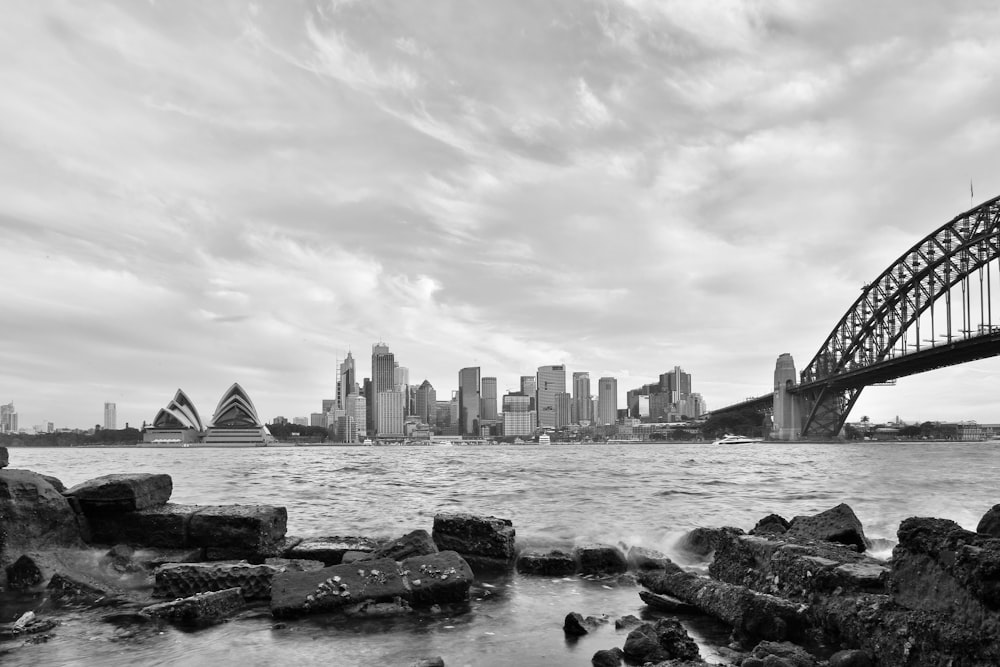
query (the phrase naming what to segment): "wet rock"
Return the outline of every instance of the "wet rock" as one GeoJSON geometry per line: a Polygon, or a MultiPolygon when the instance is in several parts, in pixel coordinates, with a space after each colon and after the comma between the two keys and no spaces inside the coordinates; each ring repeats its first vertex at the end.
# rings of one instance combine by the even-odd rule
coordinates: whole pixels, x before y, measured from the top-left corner
{"type": "Polygon", "coordinates": [[[841,503],[835,507],[815,515],[809,516],[797,516],[793,518],[786,534],[787,538],[821,540],[854,546],[860,553],[866,549],[866,541],[861,523],[853,511],[848,505],[841,503]]]}
{"type": "Polygon", "coordinates": [[[192,516],[204,506],[168,503],[157,507],[115,515],[100,515],[89,517],[89,523],[92,542],[102,544],[113,544],[122,543],[145,547],[181,549],[189,546],[188,529],[192,516]]]}
{"type": "Polygon", "coordinates": [[[597,651],[592,658],[591,661],[593,667],[620,667],[624,656],[623,650],[615,646],[615,648],[597,651]]]}
{"type": "Polygon", "coordinates": [[[978,523],[976,530],[977,533],[994,537],[1000,537],[1000,504],[997,504],[985,513],[978,523]]]}
{"type": "Polygon", "coordinates": [[[425,658],[418,660],[410,665],[409,667],[445,667],[445,661],[439,656],[431,658],[425,658]]]}
{"type": "Polygon", "coordinates": [[[370,553],[371,552],[348,551],[343,554],[342,561],[343,564],[351,563],[363,560],[369,557],[370,553]]]}
{"type": "Polygon", "coordinates": [[[626,658],[639,663],[669,660],[700,660],[700,655],[697,645],[686,632],[680,622],[672,618],[659,619],[655,624],[644,623],[630,632],[624,644],[623,651],[626,658]]]}
{"type": "Polygon", "coordinates": [[[40,475],[47,481],[60,493],[64,493],[66,490],[64,483],[58,478],[54,476],[43,474],[40,475]]]}
{"type": "Polygon", "coordinates": [[[560,576],[574,574],[578,568],[577,562],[572,554],[556,549],[546,551],[532,550],[523,551],[517,558],[516,567],[517,571],[524,574],[529,574],[551,576],[560,576]]]}
{"type": "Polygon", "coordinates": [[[775,514],[771,514],[758,521],[754,528],[749,531],[749,535],[780,535],[786,533],[790,526],[790,522],[779,515],[775,514]]]}
{"type": "Polygon", "coordinates": [[[401,537],[391,541],[373,550],[362,560],[391,558],[397,562],[412,557],[437,553],[439,549],[426,530],[419,529],[411,532],[401,537]]]}
{"type": "Polygon", "coordinates": [[[168,563],[192,563],[204,561],[204,550],[200,548],[182,548],[178,549],[162,548],[153,548],[143,547],[136,551],[133,557],[135,561],[145,569],[152,571],[159,567],[168,563]]]}
{"type": "Polygon", "coordinates": [[[622,551],[613,545],[601,544],[593,544],[576,547],[574,551],[574,557],[579,563],[579,570],[581,574],[610,574],[626,572],[628,568],[628,563],[622,551]]]}
{"type": "Polygon", "coordinates": [[[840,650],[829,657],[828,663],[828,667],[872,667],[872,661],[870,656],[865,651],[854,649],[840,650]]]}
{"type": "Polygon", "coordinates": [[[729,539],[733,536],[745,534],[742,529],[732,527],[712,528],[700,527],[692,530],[681,537],[675,544],[675,548],[691,555],[703,558],[707,558],[717,549],[720,542],[729,539]]]}
{"type": "Polygon", "coordinates": [[[368,600],[376,602],[392,602],[396,598],[409,601],[411,597],[410,589],[397,570],[396,562],[391,559],[381,559],[327,567],[319,570],[308,572],[285,572],[276,574],[272,581],[271,613],[278,618],[340,610],[344,607],[368,600]]]}
{"type": "Polygon", "coordinates": [[[0,445],[0,469],[7,467],[9,464],[9,460],[8,451],[6,447],[0,445]]]}
{"type": "Polygon", "coordinates": [[[149,606],[144,608],[142,612],[148,615],[183,623],[189,623],[221,620],[241,609],[244,605],[244,600],[239,588],[232,588],[224,590],[202,593],[181,599],[149,606]]]}
{"type": "Polygon", "coordinates": [[[689,604],[669,595],[659,594],[646,590],[639,590],[639,597],[650,607],[662,611],[673,613],[693,613],[698,611],[696,606],[689,604]]]}
{"type": "Polygon", "coordinates": [[[640,625],[644,622],[637,617],[631,614],[622,617],[615,620],[615,629],[617,630],[633,628],[640,625]]]}
{"type": "Polygon", "coordinates": [[[0,567],[10,564],[26,552],[44,551],[64,547],[83,547],[76,515],[69,503],[44,477],[29,471],[6,468],[0,471],[0,563],[0,567]]]}
{"type": "Polygon", "coordinates": [[[585,635],[594,630],[607,621],[605,619],[589,616],[585,618],[580,614],[576,612],[571,612],[565,617],[563,628],[565,634],[569,636],[577,637],[585,635]]]}
{"type": "Polygon", "coordinates": [[[31,635],[49,631],[58,625],[58,621],[53,619],[39,618],[33,611],[28,611],[23,614],[15,621],[11,623],[4,623],[0,624],[0,640],[6,640],[15,638],[24,635],[31,635]]]}
{"type": "Polygon", "coordinates": [[[225,590],[235,588],[240,590],[245,599],[270,599],[272,579],[281,569],[267,565],[254,565],[244,562],[238,563],[219,563],[165,564],[155,571],[155,583],[152,596],[157,598],[168,597],[172,598],[187,597],[201,593],[225,590]]]}
{"type": "Polygon", "coordinates": [[[657,570],[680,569],[666,555],[658,551],[638,546],[633,546],[628,551],[626,557],[627,563],[630,569],[637,570],[657,570]]]}
{"type": "Polygon", "coordinates": [[[357,604],[344,607],[342,611],[345,616],[356,618],[389,618],[413,613],[413,609],[407,601],[397,597],[393,600],[388,602],[376,602],[372,600],[367,600],[357,604]]]}
{"type": "Polygon", "coordinates": [[[265,505],[224,505],[202,507],[191,516],[188,532],[188,546],[204,546],[206,558],[211,560],[247,559],[253,562],[261,562],[267,557],[276,556],[286,531],[288,513],[284,507],[265,505]]]}
{"type": "Polygon", "coordinates": [[[447,603],[462,602],[469,599],[469,592],[474,576],[470,567],[460,555],[453,551],[445,551],[431,554],[411,557],[402,561],[399,566],[401,574],[408,583],[411,594],[411,601],[414,606],[428,606],[447,603]]]}
{"type": "Polygon", "coordinates": [[[84,514],[88,516],[136,511],[162,505],[168,501],[172,491],[172,478],[165,474],[139,473],[111,474],[89,480],[70,488],[66,494],[77,499],[84,514]]]}
{"type": "Polygon", "coordinates": [[[64,565],[53,553],[43,553],[34,552],[21,555],[12,565],[6,567],[7,585],[10,590],[25,590],[33,587],[47,584],[55,572],[64,565]]]}
{"type": "Polygon", "coordinates": [[[122,544],[113,547],[105,554],[101,558],[99,564],[102,569],[115,573],[122,574],[127,574],[140,571],[144,568],[134,560],[135,551],[132,547],[122,544]]]}
{"type": "Polygon", "coordinates": [[[506,570],[512,566],[516,555],[515,546],[515,531],[510,520],[488,516],[482,516],[467,514],[442,514],[435,515],[433,525],[432,536],[437,548],[443,551],[452,550],[460,554],[475,571],[506,570]]]}
{"type": "Polygon", "coordinates": [[[758,644],[751,653],[751,657],[760,659],[765,667],[815,667],[818,663],[817,659],[800,646],[789,642],[775,642],[765,641],[758,644]]]}
{"type": "Polygon", "coordinates": [[[756,592],[748,588],[694,575],[686,572],[670,573],[647,571],[638,573],[638,581],[656,593],[667,594],[693,605],[703,612],[731,624],[740,634],[761,639],[780,640],[801,638],[810,624],[804,607],[782,598],[756,592]]]}
{"type": "Polygon", "coordinates": [[[100,606],[111,604],[116,604],[122,600],[117,592],[95,580],[76,573],[71,574],[56,570],[50,577],[46,589],[51,600],[57,604],[65,605],[100,606]]]}
{"type": "Polygon", "coordinates": [[[314,560],[321,561],[327,566],[340,564],[343,560],[344,554],[348,552],[372,553],[379,545],[374,540],[364,537],[351,537],[331,536],[306,538],[285,550],[284,556],[288,558],[314,560]]]}

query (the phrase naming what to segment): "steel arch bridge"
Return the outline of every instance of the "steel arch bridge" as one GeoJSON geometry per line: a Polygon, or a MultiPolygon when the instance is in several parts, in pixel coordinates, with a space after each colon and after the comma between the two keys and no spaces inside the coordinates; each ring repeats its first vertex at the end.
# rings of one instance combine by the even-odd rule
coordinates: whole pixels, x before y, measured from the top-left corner
{"type": "MultiPolygon", "coordinates": [[[[836,325],[813,358],[800,373],[800,382],[786,389],[798,399],[802,408],[801,437],[836,437],[865,386],[895,382],[897,378],[1000,354],[1000,304],[994,307],[991,290],[994,272],[1000,289],[1000,196],[962,213],[912,246],[868,285],[836,325]]],[[[773,403],[773,393],[713,412],[717,413],[747,407],[763,408],[773,403]]]]}

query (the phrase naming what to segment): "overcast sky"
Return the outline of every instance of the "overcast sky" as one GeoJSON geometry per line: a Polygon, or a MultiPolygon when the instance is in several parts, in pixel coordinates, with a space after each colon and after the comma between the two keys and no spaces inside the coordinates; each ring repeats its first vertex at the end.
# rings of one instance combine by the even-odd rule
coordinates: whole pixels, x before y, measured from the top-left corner
{"type": "MultiPolygon", "coordinates": [[[[0,27],[0,402],[14,402],[24,428],[48,420],[63,428],[99,424],[105,400],[118,403],[119,426],[150,420],[183,387],[208,420],[224,390],[236,380],[246,388],[263,418],[305,416],[334,394],[336,360],[352,349],[362,376],[369,375],[371,343],[384,340],[416,384],[428,378],[443,399],[456,387],[460,367],[477,365],[505,391],[542,364],[565,363],[569,370],[617,377],[621,393],[680,365],[712,408],[771,391],[775,358],[788,351],[802,369],[866,284],[922,237],[971,206],[970,180],[976,204],[1000,193],[1000,38],[1000,11],[993,2],[614,1],[238,2],[21,2],[6,7],[0,27]]],[[[902,380],[894,388],[867,388],[851,417],[1000,421],[1000,363],[985,361],[902,380]]]]}

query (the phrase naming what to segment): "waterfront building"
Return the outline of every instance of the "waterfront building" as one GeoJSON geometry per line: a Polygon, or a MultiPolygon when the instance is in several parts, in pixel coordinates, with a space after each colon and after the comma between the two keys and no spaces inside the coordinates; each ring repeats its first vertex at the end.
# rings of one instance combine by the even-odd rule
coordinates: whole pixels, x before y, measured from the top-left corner
{"type": "Polygon", "coordinates": [[[306,417],[292,417],[292,424],[294,425],[305,426],[309,426],[309,419],[306,417]]]}
{"type": "Polygon", "coordinates": [[[520,376],[520,393],[528,397],[529,397],[531,403],[530,410],[536,410],[537,388],[537,381],[536,376],[531,375],[527,376],[520,376]]]}
{"type": "Polygon", "coordinates": [[[195,406],[182,390],[178,389],[172,400],[163,408],[158,411],[151,425],[143,429],[143,442],[150,443],[172,443],[181,444],[198,442],[204,434],[205,427],[195,406]]]}
{"type": "Polygon", "coordinates": [[[337,391],[337,395],[338,407],[344,409],[346,402],[346,396],[357,391],[357,383],[355,361],[350,350],[346,357],[340,365],[338,370],[337,391]]]}
{"type": "MultiPolygon", "coordinates": [[[[372,345],[372,398],[374,405],[372,405],[370,411],[374,418],[374,433],[379,436],[378,420],[377,416],[380,412],[379,403],[383,394],[394,390],[396,385],[395,378],[396,362],[387,345],[383,341],[372,345]]],[[[398,432],[402,433],[401,423],[398,432]]]]}
{"type": "Polygon", "coordinates": [[[567,392],[558,392],[555,397],[556,411],[556,417],[555,428],[561,428],[567,426],[572,422],[570,421],[572,400],[571,395],[567,392]]]}
{"type": "Polygon", "coordinates": [[[435,416],[434,421],[430,423],[439,428],[450,426],[451,422],[451,400],[437,400],[435,407],[435,416]]]}
{"type": "Polygon", "coordinates": [[[354,421],[354,428],[358,438],[363,438],[367,436],[368,432],[366,426],[367,402],[364,396],[357,393],[352,393],[347,396],[344,410],[345,416],[352,417],[354,421]]]}
{"type": "Polygon", "coordinates": [[[339,399],[323,399],[321,403],[321,411],[324,413],[330,413],[335,411],[338,407],[343,409],[344,403],[339,401],[339,399]]]}
{"type": "Polygon", "coordinates": [[[536,386],[536,399],[535,406],[537,413],[539,427],[552,429],[557,427],[556,400],[556,395],[566,391],[566,373],[564,365],[539,366],[537,373],[536,386]]]}
{"type": "Polygon", "coordinates": [[[18,416],[13,402],[5,405],[0,405],[0,433],[14,433],[18,432],[18,416]]]}
{"type": "Polygon", "coordinates": [[[497,377],[483,377],[481,383],[481,420],[494,421],[498,420],[497,405],[497,377]]]}
{"type": "Polygon", "coordinates": [[[354,416],[349,414],[346,414],[337,418],[335,433],[336,441],[340,443],[355,443],[359,441],[357,423],[358,423],[354,416]]]}
{"type": "Polygon", "coordinates": [[[592,399],[590,385],[590,377],[588,372],[574,372],[572,376],[573,390],[571,413],[571,423],[577,423],[593,421],[592,404],[592,399]]]}
{"type": "Polygon", "coordinates": [[[116,409],[116,404],[112,402],[104,402],[104,415],[103,428],[106,430],[117,430],[116,409]]]}
{"type": "Polygon", "coordinates": [[[460,370],[459,375],[458,405],[459,411],[459,434],[464,435],[479,435],[479,427],[478,423],[480,418],[481,386],[480,367],[468,367],[460,370]]]}
{"type": "Polygon", "coordinates": [[[414,414],[424,423],[431,425],[435,425],[437,420],[436,407],[437,401],[435,388],[425,379],[415,391],[414,403],[415,405],[414,414]]]}
{"type": "Polygon", "coordinates": [[[503,436],[524,436],[531,435],[535,428],[535,413],[531,408],[531,398],[520,393],[512,394],[503,395],[502,405],[503,411],[503,436]]]}
{"type": "Polygon", "coordinates": [[[394,437],[402,437],[406,434],[404,430],[405,410],[405,393],[396,390],[382,391],[377,396],[378,411],[376,415],[376,433],[379,438],[394,437]]]}
{"type": "Polygon", "coordinates": [[[263,445],[273,441],[273,437],[260,420],[249,396],[239,383],[234,383],[223,395],[218,404],[212,419],[201,442],[206,445],[229,446],[263,445]]]}
{"type": "Polygon", "coordinates": [[[617,419],[617,380],[613,377],[601,377],[598,382],[598,407],[597,422],[602,425],[608,425],[616,423],[617,419]]]}
{"type": "Polygon", "coordinates": [[[331,413],[320,412],[322,413],[310,413],[310,421],[309,425],[312,427],[329,428],[331,421],[331,413]]]}
{"type": "Polygon", "coordinates": [[[365,399],[366,410],[365,427],[365,432],[370,435],[374,435],[374,417],[373,408],[374,404],[373,387],[371,380],[364,377],[362,395],[365,399]]]}

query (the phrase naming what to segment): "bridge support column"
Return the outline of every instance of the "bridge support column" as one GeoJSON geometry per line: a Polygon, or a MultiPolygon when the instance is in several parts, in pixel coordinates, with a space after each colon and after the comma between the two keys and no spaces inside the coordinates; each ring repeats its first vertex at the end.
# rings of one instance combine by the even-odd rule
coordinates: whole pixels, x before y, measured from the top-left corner
{"type": "Polygon", "coordinates": [[[792,355],[783,352],[777,359],[774,376],[773,425],[771,436],[774,440],[790,441],[799,439],[801,435],[804,411],[804,400],[788,390],[797,384],[797,376],[792,355]]]}

